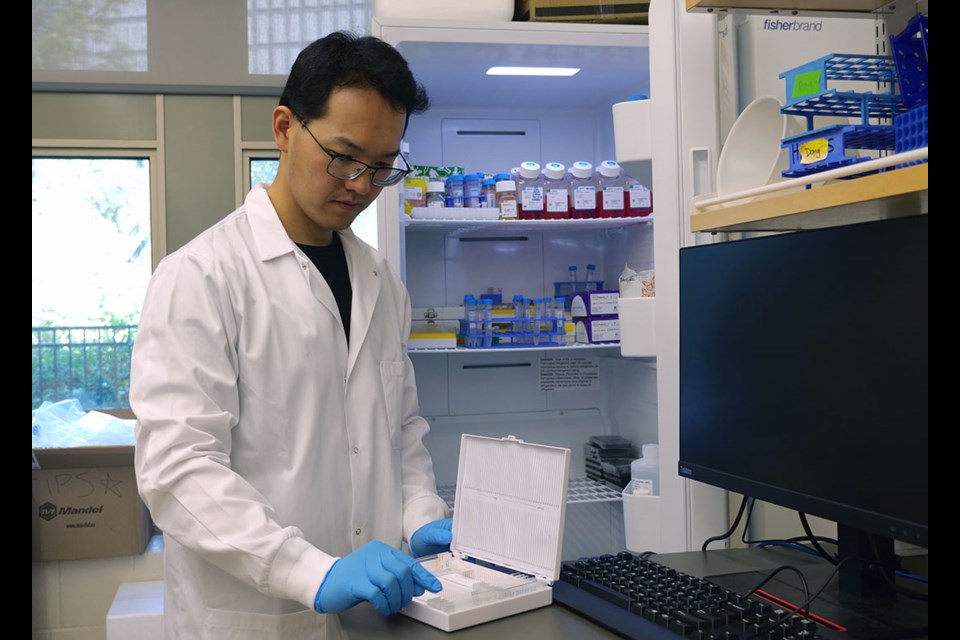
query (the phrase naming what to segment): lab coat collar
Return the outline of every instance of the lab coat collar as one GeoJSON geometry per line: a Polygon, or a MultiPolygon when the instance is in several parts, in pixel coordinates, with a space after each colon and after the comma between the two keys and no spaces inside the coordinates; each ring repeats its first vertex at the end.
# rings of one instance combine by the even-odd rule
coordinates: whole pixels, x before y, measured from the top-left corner
{"type": "Polygon", "coordinates": [[[253,238],[262,261],[267,261],[295,251],[295,244],[288,236],[268,195],[266,183],[258,183],[250,191],[245,198],[244,205],[253,234],[253,238]]]}
{"type": "MultiPolygon", "coordinates": [[[[351,229],[345,229],[339,233],[348,264],[352,291],[350,342],[347,370],[348,377],[368,332],[381,289],[383,271],[389,267],[380,255],[359,240],[351,229]]],[[[266,261],[291,253],[296,253],[296,245],[288,236],[267,193],[266,184],[261,183],[254,186],[245,199],[245,206],[260,259],[266,261]]],[[[339,312],[331,291],[328,296],[323,296],[319,300],[339,319],[339,312]]]]}

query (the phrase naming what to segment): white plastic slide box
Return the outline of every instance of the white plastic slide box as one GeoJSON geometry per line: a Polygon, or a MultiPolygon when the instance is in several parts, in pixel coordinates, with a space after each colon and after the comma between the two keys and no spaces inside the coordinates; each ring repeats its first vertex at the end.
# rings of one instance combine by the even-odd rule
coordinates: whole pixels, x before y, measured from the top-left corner
{"type": "Polygon", "coordinates": [[[527,443],[514,437],[495,438],[462,434],[454,508],[451,551],[419,559],[421,564],[438,578],[444,587],[439,593],[424,592],[400,612],[444,631],[454,631],[552,604],[552,583],[559,578],[570,460],[570,449],[527,443]]]}

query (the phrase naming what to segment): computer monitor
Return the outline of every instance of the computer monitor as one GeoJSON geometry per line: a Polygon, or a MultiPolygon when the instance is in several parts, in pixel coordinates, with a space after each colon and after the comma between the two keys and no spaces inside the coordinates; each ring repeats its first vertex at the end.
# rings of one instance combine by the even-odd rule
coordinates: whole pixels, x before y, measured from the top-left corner
{"type": "Polygon", "coordinates": [[[852,597],[893,597],[894,590],[880,572],[893,576],[893,539],[928,548],[928,215],[919,215],[682,248],[680,252],[680,439],[678,472],[681,476],[838,523],[839,556],[860,559],[841,564],[839,589],[852,597]]]}

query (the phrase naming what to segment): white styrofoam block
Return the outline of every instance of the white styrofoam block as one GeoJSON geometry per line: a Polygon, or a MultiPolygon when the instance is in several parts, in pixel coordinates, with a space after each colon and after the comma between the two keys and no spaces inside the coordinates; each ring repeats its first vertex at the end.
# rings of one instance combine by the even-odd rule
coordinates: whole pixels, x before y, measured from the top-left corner
{"type": "Polygon", "coordinates": [[[657,552],[661,551],[660,536],[660,509],[659,496],[649,495],[634,495],[629,485],[622,491],[626,548],[636,553],[641,553],[649,551],[657,552]]]}
{"type": "Polygon", "coordinates": [[[617,161],[623,168],[626,163],[641,161],[647,161],[652,158],[651,103],[649,99],[625,101],[613,104],[612,109],[614,125],[615,147],[615,153],[617,161]]]}
{"type": "Polygon", "coordinates": [[[120,584],[106,617],[106,640],[163,640],[163,581],[146,581],[120,584]]]}
{"type": "Polygon", "coordinates": [[[622,297],[619,301],[620,343],[621,355],[628,357],[650,357],[656,355],[655,323],[655,297],[622,297]]]}

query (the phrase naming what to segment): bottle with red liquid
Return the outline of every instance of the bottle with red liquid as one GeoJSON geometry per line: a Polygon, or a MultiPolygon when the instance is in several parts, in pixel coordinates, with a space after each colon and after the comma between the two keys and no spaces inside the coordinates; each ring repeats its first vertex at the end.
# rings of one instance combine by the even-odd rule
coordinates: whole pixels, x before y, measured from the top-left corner
{"type": "Polygon", "coordinates": [[[625,172],[622,175],[625,185],[626,217],[645,217],[651,215],[653,210],[652,203],[652,194],[651,190],[625,172]]]}
{"type": "Polygon", "coordinates": [[[597,217],[597,186],[592,164],[585,161],[576,161],[571,166],[569,171],[570,193],[570,217],[580,219],[591,219],[597,217]]]}
{"type": "Polygon", "coordinates": [[[544,186],[545,202],[544,219],[566,219],[570,217],[570,199],[569,184],[563,163],[551,162],[544,166],[544,186]]]}
{"type": "Polygon", "coordinates": [[[598,166],[598,187],[597,194],[598,218],[617,218],[626,216],[626,209],[624,183],[619,164],[611,160],[605,160],[598,166]]]}
{"type": "Polygon", "coordinates": [[[545,206],[544,195],[544,177],[541,173],[541,168],[538,163],[531,161],[525,161],[520,164],[519,179],[517,184],[518,198],[518,218],[522,220],[543,219],[545,206]]]}

